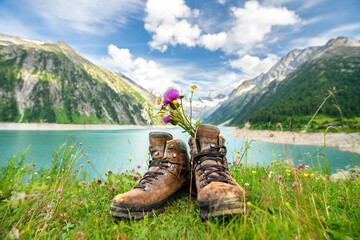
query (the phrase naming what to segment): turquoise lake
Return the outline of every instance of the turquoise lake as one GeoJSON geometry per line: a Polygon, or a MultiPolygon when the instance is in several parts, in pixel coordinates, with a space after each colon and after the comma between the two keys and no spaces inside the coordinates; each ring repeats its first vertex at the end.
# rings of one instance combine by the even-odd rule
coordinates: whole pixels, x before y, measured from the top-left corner
{"type": "MultiPolygon", "coordinates": [[[[37,167],[45,167],[51,165],[51,156],[66,140],[71,144],[77,141],[84,147],[84,152],[89,154],[79,160],[77,167],[81,164],[85,164],[85,169],[95,177],[99,177],[109,170],[118,173],[128,170],[134,169],[142,174],[147,169],[148,149],[148,134],[152,131],[165,131],[162,129],[138,129],[134,130],[82,130],[60,131],[10,130],[0,131],[0,165],[6,165],[9,158],[18,152],[22,152],[30,145],[27,155],[27,162],[33,159],[37,167]],[[91,161],[91,164],[86,164],[87,159],[91,161]],[[142,165],[139,170],[136,165],[142,165]]],[[[311,153],[314,164],[317,164],[317,155],[325,152],[318,146],[308,146],[277,144],[258,142],[253,141],[246,157],[241,161],[245,164],[262,165],[269,165],[274,158],[280,160],[289,159],[293,159],[295,165],[302,161],[307,165],[311,165],[307,153],[311,153]]],[[[353,154],[349,152],[343,152],[331,147],[325,148],[329,159],[329,163],[332,173],[347,166],[359,165],[360,159],[360,155],[353,154]]],[[[243,139],[230,136],[227,134],[229,130],[225,129],[221,129],[221,133],[226,138],[228,151],[227,158],[230,163],[236,158],[235,151],[243,152],[244,146],[243,139]]],[[[181,133],[181,129],[165,129],[175,137],[182,139],[187,143],[188,139],[188,134],[181,133]]],[[[324,157],[320,155],[320,162],[323,163],[324,157]]]]}

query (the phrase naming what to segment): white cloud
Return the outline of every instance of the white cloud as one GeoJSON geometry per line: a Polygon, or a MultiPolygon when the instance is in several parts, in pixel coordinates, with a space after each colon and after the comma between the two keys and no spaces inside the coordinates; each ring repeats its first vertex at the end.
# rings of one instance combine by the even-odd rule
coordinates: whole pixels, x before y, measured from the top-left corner
{"type": "Polygon", "coordinates": [[[200,45],[201,45],[208,49],[212,51],[214,51],[222,47],[223,47],[226,42],[227,38],[227,34],[224,32],[220,32],[222,33],[214,34],[210,34],[202,35],[200,41],[200,45]]]}
{"type": "Polygon", "coordinates": [[[33,0],[28,2],[33,12],[34,12],[45,20],[47,24],[49,24],[59,31],[62,28],[66,29],[70,28],[82,32],[94,34],[108,33],[113,31],[118,27],[124,26],[128,22],[128,18],[134,15],[140,11],[144,0],[134,0],[130,1],[122,0],[108,0],[105,2],[101,0],[93,0],[89,1],[83,0],[54,0],[50,1],[46,0],[33,0]]]}
{"type": "Polygon", "coordinates": [[[239,49],[250,48],[256,44],[264,40],[266,35],[270,33],[273,26],[280,25],[282,26],[295,24],[299,21],[299,17],[292,11],[290,11],[284,7],[262,6],[257,1],[250,1],[245,3],[244,8],[237,8],[233,7],[231,10],[235,18],[234,24],[228,35],[228,40],[223,47],[226,52],[231,52],[239,49]]]}
{"type": "Polygon", "coordinates": [[[276,55],[272,54],[268,54],[266,58],[262,59],[259,58],[255,56],[246,55],[241,57],[236,60],[230,60],[229,63],[232,68],[238,69],[242,71],[244,73],[250,75],[254,77],[262,73],[266,73],[279,59],[280,58],[276,55]]]}
{"type": "Polygon", "coordinates": [[[178,44],[182,44],[189,47],[202,46],[212,51],[220,49],[229,54],[242,50],[246,53],[250,49],[257,46],[262,46],[260,44],[271,31],[273,26],[282,26],[295,24],[300,21],[299,17],[293,12],[284,7],[262,6],[258,1],[250,1],[246,2],[243,8],[231,7],[232,18],[226,30],[215,33],[204,33],[197,24],[192,24],[191,21],[199,14],[199,10],[192,10],[186,5],[184,0],[175,0],[171,1],[165,0],[148,0],[146,7],[145,29],[152,34],[152,41],[149,43],[152,49],[156,49],[162,52],[166,51],[169,45],[174,46],[178,44]]]}
{"type": "Polygon", "coordinates": [[[144,19],[145,23],[144,27],[149,32],[153,34],[151,43],[149,43],[152,49],[156,49],[162,52],[166,51],[168,43],[173,46],[181,44],[191,47],[195,46],[197,44],[197,40],[200,36],[201,30],[198,25],[192,25],[188,20],[188,19],[199,15],[199,9],[192,10],[186,5],[184,0],[174,0],[170,1],[166,0],[148,0],[145,10],[147,14],[146,18],[144,19]]]}
{"type": "Polygon", "coordinates": [[[113,45],[108,45],[108,52],[109,56],[100,60],[104,63],[118,68],[126,75],[143,87],[148,90],[153,91],[159,94],[163,92],[169,87],[180,87],[174,82],[176,81],[180,82],[184,80],[179,73],[175,70],[167,68],[151,60],[149,61],[143,58],[134,58],[128,49],[121,49],[113,45]]]}
{"type": "Polygon", "coordinates": [[[226,3],[226,0],[217,0],[218,2],[219,3],[223,5],[226,3]]]}

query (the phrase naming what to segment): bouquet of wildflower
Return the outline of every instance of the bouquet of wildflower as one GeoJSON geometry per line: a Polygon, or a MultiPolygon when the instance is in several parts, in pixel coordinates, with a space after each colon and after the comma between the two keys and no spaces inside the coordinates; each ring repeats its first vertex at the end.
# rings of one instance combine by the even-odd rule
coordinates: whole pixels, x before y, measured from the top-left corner
{"type": "Polygon", "coordinates": [[[192,123],[193,119],[192,118],[192,101],[194,90],[198,87],[195,85],[191,85],[191,92],[189,100],[190,106],[190,113],[189,115],[185,112],[184,107],[184,101],[185,95],[180,94],[178,90],[174,88],[169,88],[163,95],[163,97],[157,100],[157,104],[161,107],[155,110],[157,112],[155,117],[154,112],[149,109],[145,110],[147,113],[147,119],[159,117],[164,124],[171,124],[175,126],[179,126],[184,129],[184,132],[188,132],[191,136],[195,137],[195,130],[196,126],[200,123],[200,119],[196,122],[194,126],[192,123]]]}

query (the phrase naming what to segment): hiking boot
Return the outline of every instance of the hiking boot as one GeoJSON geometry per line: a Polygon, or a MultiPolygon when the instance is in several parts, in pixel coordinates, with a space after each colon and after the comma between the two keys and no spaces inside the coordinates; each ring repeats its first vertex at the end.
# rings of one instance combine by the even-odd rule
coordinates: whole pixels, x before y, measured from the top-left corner
{"type": "Polygon", "coordinates": [[[227,163],[225,141],[224,137],[220,135],[220,130],[215,126],[208,124],[200,124],[196,130],[196,138],[194,139],[190,136],[189,143],[191,151],[192,161],[193,180],[195,183],[197,191],[197,201],[200,208],[200,216],[203,220],[214,217],[230,216],[241,213],[245,214],[247,210],[247,205],[248,197],[244,189],[240,187],[238,183],[230,176],[227,163]]]}
{"type": "Polygon", "coordinates": [[[165,207],[176,198],[184,196],[189,193],[190,181],[190,166],[186,143],[182,140],[173,140],[171,134],[163,132],[151,132],[149,136],[151,159],[148,170],[140,181],[138,185],[128,192],[115,196],[111,205],[111,214],[115,217],[141,219],[146,215],[151,216],[155,213],[159,213],[165,210],[165,207]]]}

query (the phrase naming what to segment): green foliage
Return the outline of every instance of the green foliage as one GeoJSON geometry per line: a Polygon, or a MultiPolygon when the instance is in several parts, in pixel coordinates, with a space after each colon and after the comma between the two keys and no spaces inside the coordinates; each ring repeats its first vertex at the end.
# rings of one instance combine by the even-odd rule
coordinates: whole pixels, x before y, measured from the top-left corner
{"type": "Polygon", "coordinates": [[[230,165],[230,172],[238,183],[245,188],[250,197],[249,212],[244,216],[238,215],[222,220],[217,218],[202,222],[199,216],[199,208],[195,198],[184,197],[175,201],[162,213],[150,218],[146,217],[142,220],[134,220],[114,219],[109,212],[109,207],[115,195],[128,191],[139,182],[132,179],[132,174],[123,174],[109,173],[102,177],[102,181],[94,180],[80,165],[86,158],[83,146],[79,144],[69,145],[65,144],[53,153],[50,167],[45,169],[35,166],[25,159],[26,151],[9,159],[7,166],[0,166],[0,237],[8,240],[10,232],[19,230],[19,235],[25,239],[51,239],[55,238],[68,239],[76,239],[79,232],[83,233],[83,239],[115,239],[119,238],[138,239],[356,239],[360,238],[360,210],[359,205],[360,177],[358,170],[348,169],[349,177],[337,180],[332,179],[318,168],[312,167],[304,169],[296,168],[285,159],[275,157],[269,166],[245,166],[247,162],[247,147],[241,152],[235,151],[227,155],[230,161],[237,159],[239,163],[230,165]],[[281,180],[277,179],[279,175],[283,176],[281,180]],[[292,186],[295,181],[299,186],[292,186]]]}

